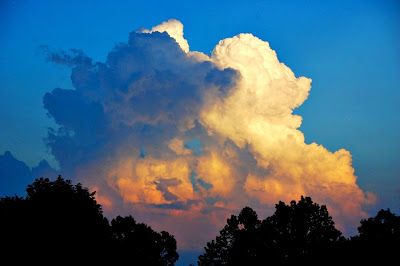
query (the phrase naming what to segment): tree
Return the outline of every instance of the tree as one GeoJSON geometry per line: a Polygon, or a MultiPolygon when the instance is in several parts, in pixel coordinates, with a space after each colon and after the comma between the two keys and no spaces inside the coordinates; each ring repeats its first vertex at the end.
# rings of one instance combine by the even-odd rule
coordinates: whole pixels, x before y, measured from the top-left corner
{"type": "Polygon", "coordinates": [[[37,262],[49,262],[56,258],[69,258],[68,253],[92,260],[96,258],[101,259],[105,254],[106,244],[111,238],[107,219],[103,216],[101,207],[95,200],[95,192],[90,192],[80,184],[72,185],[70,180],[65,180],[59,176],[54,182],[44,178],[37,179],[27,187],[27,194],[26,198],[14,197],[8,197],[0,199],[0,237],[3,259],[9,257],[13,259],[22,260],[29,258],[37,262]],[[18,250],[18,257],[13,255],[18,250]]]}
{"type": "Polygon", "coordinates": [[[244,207],[238,216],[233,215],[227,220],[227,224],[220,232],[220,236],[217,236],[216,239],[209,242],[205,248],[205,253],[199,257],[199,265],[246,265],[244,264],[252,265],[254,257],[255,246],[252,242],[256,236],[258,227],[260,222],[255,211],[249,207],[244,207]]]}
{"type": "Polygon", "coordinates": [[[335,228],[334,223],[325,205],[321,206],[313,202],[311,198],[302,196],[299,202],[292,201],[288,206],[282,202],[277,203],[275,213],[270,217],[266,218],[261,225],[260,230],[262,236],[264,249],[271,249],[275,259],[278,263],[287,264],[292,264],[301,262],[314,263],[318,263],[320,255],[328,256],[327,251],[332,248],[334,244],[344,240],[340,231],[335,228]]]}
{"type": "Polygon", "coordinates": [[[347,255],[354,263],[365,263],[369,264],[373,262],[381,264],[390,264],[396,261],[399,262],[398,255],[400,244],[400,217],[395,215],[389,210],[380,209],[375,217],[361,220],[361,224],[358,228],[359,235],[351,238],[348,248],[349,251],[347,255]]]}
{"type": "Polygon", "coordinates": [[[264,265],[270,262],[272,265],[302,263],[300,262],[317,263],[317,254],[321,254],[328,255],[327,250],[337,243],[343,240],[341,233],[334,227],[334,223],[327,210],[326,206],[320,206],[312,201],[310,197],[301,197],[299,202],[292,201],[288,206],[283,202],[278,203],[274,214],[262,221],[258,220],[256,212],[248,207],[244,208],[238,216],[233,215],[227,221],[227,225],[220,231],[220,235],[214,240],[208,243],[205,248],[205,252],[199,258],[199,265],[264,265]]]}
{"type": "Polygon", "coordinates": [[[176,239],[168,233],[164,231],[160,233],[155,232],[148,226],[142,223],[137,223],[132,216],[123,217],[118,216],[111,221],[111,228],[113,235],[113,251],[118,261],[125,262],[131,261],[139,265],[158,265],[167,266],[174,265],[178,258],[179,257],[176,251],[176,239]]]}
{"type": "Polygon", "coordinates": [[[397,216],[389,210],[385,210],[381,209],[375,217],[370,218],[361,220],[361,225],[358,229],[359,233],[359,239],[365,241],[369,241],[374,242],[379,245],[393,243],[400,243],[400,216],[397,216]]]}
{"type": "Polygon", "coordinates": [[[95,200],[95,192],[91,192],[80,184],[75,185],[59,176],[55,181],[43,178],[37,179],[27,188],[27,194],[26,198],[16,197],[0,198],[0,260],[13,262],[13,264],[19,264],[27,260],[32,264],[77,264],[85,262],[92,264],[110,262],[111,264],[128,262],[133,265],[174,265],[178,257],[176,250],[176,242],[173,236],[165,232],[157,233],[145,224],[137,223],[131,216],[125,217],[119,216],[112,220],[111,225],[103,215],[102,208],[95,200]]]}

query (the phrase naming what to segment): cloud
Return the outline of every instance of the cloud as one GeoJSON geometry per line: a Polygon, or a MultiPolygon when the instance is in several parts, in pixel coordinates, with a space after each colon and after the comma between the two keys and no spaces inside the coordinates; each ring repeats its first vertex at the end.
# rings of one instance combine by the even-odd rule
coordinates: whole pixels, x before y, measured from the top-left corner
{"type": "Polygon", "coordinates": [[[64,172],[98,191],[97,197],[109,214],[128,212],[158,229],[172,231],[184,248],[198,248],[213,236],[229,214],[246,205],[251,205],[263,215],[279,200],[297,199],[302,195],[309,195],[319,203],[326,204],[340,225],[354,224],[364,215],[363,206],[372,202],[373,195],[362,191],[357,184],[350,153],[342,148],[334,153],[315,143],[305,144],[303,133],[299,129],[303,118],[292,113],[309,97],[311,79],[296,76],[287,66],[280,62],[268,43],[250,34],[242,34],[220,41],[210,55],[190,50],[183,34],[183,26],[178,20],[169,20],[149,30],[132,32],[127,43],[118,44],[108,55],[106,62],[94,62],[80,50],[58,53],[45,50],[50,61],[70,67],[74,90],[55,89],[44,96],[44,106],[60,127],[49,131],[47,144],[64,172]]]}
{"type": "Polygon", "coordinates": [[[146,30],[142,30],[143,33],[164,32],[168,33],[168,35],[174,39],[185,53],[189,53],[189,45],[186,39],[184,38],[183,33],[183,24],[179,21],[175,19],[171,19],[169,20],[164,22],[156,26],[155,26],[150,30],[144,29],[146,30]]]}
{"type": "Polygon", "coordinates": [[[16,195],[23,196],[25,193],[26,186],[34,180],[34,178],[45,176],[48,177],[56,177],[56,171],[49,165],[47,161],[43,160],[39,163],[36,167],[30,168],[23,162],[17,159],[7,150],[3,155],[0,155],[0,196],[11,196],[16,195]]]}
{"type": "Polygon", "coordinates": [[[276,202],[281,199],[288,201],[297,198],[301,195],[311,195],[319,202],[328,203],[331,211],[341,221],[342,225],[350,222],[354,224],[360,217],[365,215],[361,205],[374,200],[372,195],[364,193],[357,185],[350,153],[343,148],[333,153],[317,143],[306,144],[303,133],[298,129],[301,124],[301,117],[292,113],[295,108],[299,106],[307,99],[311,86],[311,80],[304,77],[295,77],[294,73],[285,65],[279,61],[275,52],[270,47],[268,43],[250,34],[240,34],[237,36],[220,41],[213,51],[212,60],[221,68],[229,67],[239,71],[241,75],[234,91],[220,103],[214,104],[202,110],[201,118],[208,130],[224,136],[232,140],[240,147],[247,144],[258,163],[262,168],[269,169],[268,173],[263,175],[249,174],[244,184],[244,189],[247,194],[257,198],[262,203],[276,202]]]}

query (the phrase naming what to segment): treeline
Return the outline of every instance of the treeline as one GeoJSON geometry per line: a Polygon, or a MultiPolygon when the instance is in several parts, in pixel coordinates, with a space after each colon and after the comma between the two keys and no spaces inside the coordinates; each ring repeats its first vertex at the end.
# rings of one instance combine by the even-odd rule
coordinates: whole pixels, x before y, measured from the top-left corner
{"type": "Polygon", "coordinates": [[[208,265],[354,265],[400,265],[400,217],[395,215],[389,210],[380,210],[375,217],[361,220],[361,224],[358,228],[358,235],[346,239],[335,225],[325,206],[314,203],[310,197],[302,197],[298,202],[293,201],[288,205],[283,202],[276,204],[274,214],[263,220],[259,220],[256,212],[248,207],[243,208],[238,216],[233,215],[228,219],[227,223],[215,240],[207,243],[204,254],[200,256],[198,262],[199,266],[208,265]]]}
{"type": "MultiPolygon", "coordinates": [[[[167,232],[157,232],[145,224],[136,222],[132,216],[118,216],[110,221],[104,217],[101,206],[95,201],[95,193],[90,192],[79,184],[74,185],[68,180],[59,177],[53,181],[43,178],[37,179],[27,187],[27,195],[23,197],[5,197],[0,199],[0,259],[2,265],[18,265],[24,262],[55,265],[64,264],[78,265],[84,263],[93,264],[130,265],[174,265],[178,258],[175,238],[167,232]]],[[[198,265],[304,265],[345,264],[368,265],[374,263],[380,265],[389,263],[395,265],[399,264],[400,232],[400,217],[387,210],[382,210],[374,217],[362,220],[356,236],[346,239],[335,225],[325,206],[314,203],[310,197],[302,197],[298,202],[293,201],[288,205],[282,202],[277,203],[274,214],[261,221],[253,209],[246,207],[237,215],[232,215],[218,236],[207,244],[198,260],[198,265]]]]}
{"type": "Polygon", "coordinates": [[[174,265],[178,258],[176,242],[173,236],[166,232],[156,232],[144,223],[137,223],[133,217],[129,216],[124,217],[118,216],[109,222],[103,214],[101,206],[96,202],[94,192],[90,192],[79,184],[73,185],[70,180],[65,180],[59,176],[56,180],[52,181],[46,178],[37,179],[26,188],[27,197],[6,197],[0,199],[0,265],[22,265],[28,263],[28,265],[78,265],[82,264],[95,265],[101,265],[105,263],[113,265],[174,265]]]}

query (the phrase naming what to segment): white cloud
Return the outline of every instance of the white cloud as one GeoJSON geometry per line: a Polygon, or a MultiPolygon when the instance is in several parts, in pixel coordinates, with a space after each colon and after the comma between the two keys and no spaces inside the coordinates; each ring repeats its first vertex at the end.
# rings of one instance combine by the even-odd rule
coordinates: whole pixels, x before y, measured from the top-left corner
{"type": "Polygon", "coordinates": [[[106,62],[94,64],[80,53],[73,57],[66,55],[52,57],[73,67],[72,77],[75,90],[55,90],[44,97],[45,107],[61,127],[60,131],[49,132],[49,146],[62,167],[69,170],[83,182],[97,188],[99,198],[108,208],[108,212],[128,210],[157,228],[168,230],[178,235],[178,241],[188,247],[210,239],[229,214],[248,204],[260,211],[273,206],[277,201],[298,199],[302,195],[310,196],[319,203],[326,204],[338,223],[354,225],[364,215],[363,206],[373,201],[373,195],[363,192],[357,184],[350,152],[343,149],[333,152],[316,143],[306,144],[303,133],[299,130],[302,118],[292,112],[308,98],[312,81],[305,77],[296,77],[290,68],[280,62],[275,51],[264,41],[250,34],[242,34],[222,40],[217,44],[211,55],[189,50],[189,46],[183,35],[183,24],[176,20],[169,20],[141,33],[132,33],[127,44],[121,44],[111,51],[106,62]],[[194,227],[212,228],[196,239],[191,239],[194,227]],[[202,148],[195,152],[186,146],[186,141],[194,140],[202,148]]]}
{"type": "Polygon", "coordinates": [[[153,27],[149,30],[146,29],[142,31],[143,33],[162,32],[167,32],[179,45],[184,52],[189,52],[189,45],[186,39],[184,38],[183,33],[183,28],[184,28],[183,24],[179,21],[175,19],[170,19],[160,24],[153,27]]]}

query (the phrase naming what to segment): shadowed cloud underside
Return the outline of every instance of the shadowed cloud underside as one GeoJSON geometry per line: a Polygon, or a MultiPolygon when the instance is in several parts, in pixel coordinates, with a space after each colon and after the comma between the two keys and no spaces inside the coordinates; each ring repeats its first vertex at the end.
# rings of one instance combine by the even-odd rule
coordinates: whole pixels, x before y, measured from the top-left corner
{"type": "Polygon", "coordinates": [[[60,128],[49,131],[47,142],[63,173],[77,178],[98,191],[98,199],[109,213],[128,212],[158,228],[167,230],[176,235],[182,248],[198,248],[213,236],[227,216],[246,205],[265,212],[280,200],[288,201],[307,194],[318,202],[326,204],[340,227],[355,225],[365,214],[362,207],[374,201],[374,195],[361,190],[356,181],[350,152],[343,149],[333,152],[316,143],[306,144],[303,133],[299,130],[302,118],[292,112],[308,98],[311,86],[311,79],[296,76],[288,67],[279,61],[275,51],[271,49],[268,43],[250,34],[241,34],[220,41],[210,55],[190,50],[183,33],[183,26],[178,20],[169,20],[149,30],[132,32],[127,43],[118,44],[108,55],[106,62],[94,62],[81,51],[72,49],[69,53],[53,53],[47,50],[49,61],[70,66],[74,90],[55,89],[44,96],[44,106],[60,128]]]}

